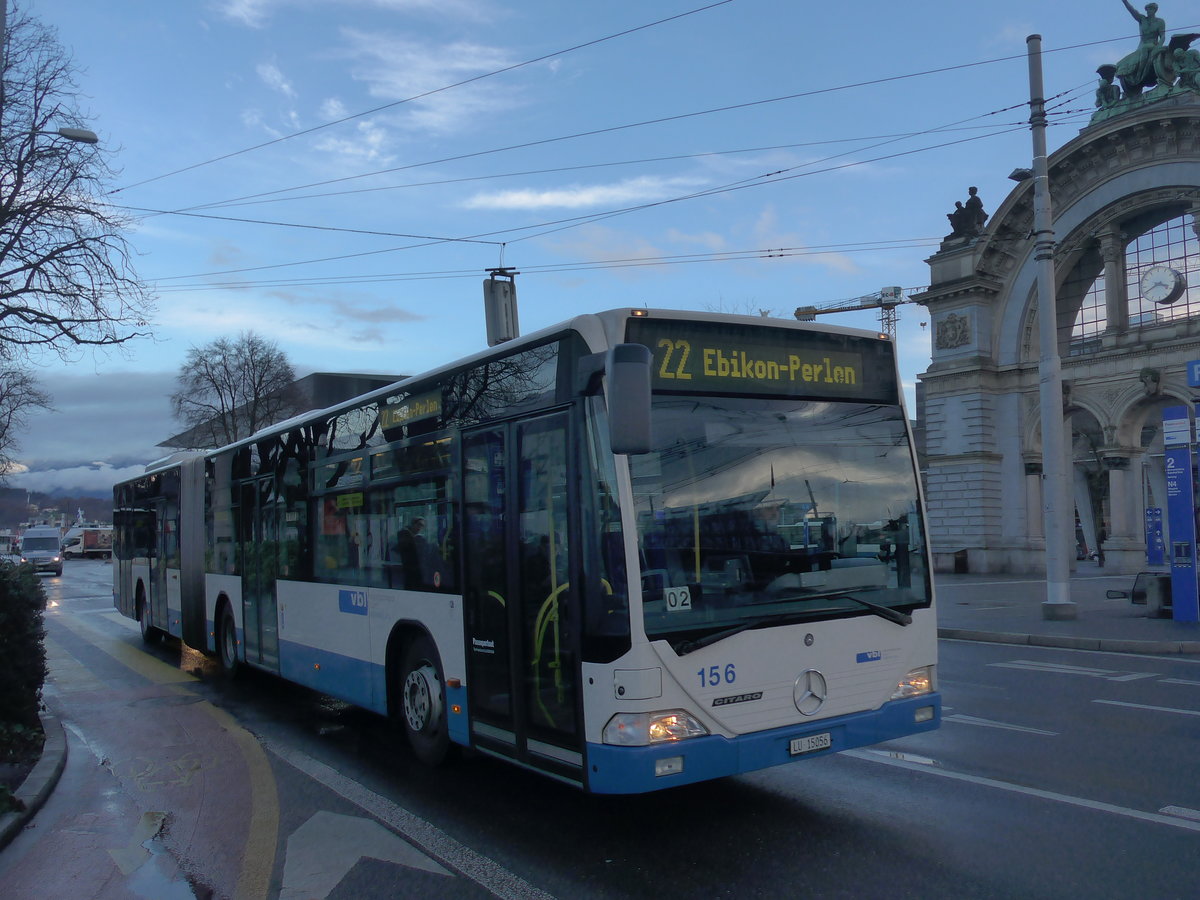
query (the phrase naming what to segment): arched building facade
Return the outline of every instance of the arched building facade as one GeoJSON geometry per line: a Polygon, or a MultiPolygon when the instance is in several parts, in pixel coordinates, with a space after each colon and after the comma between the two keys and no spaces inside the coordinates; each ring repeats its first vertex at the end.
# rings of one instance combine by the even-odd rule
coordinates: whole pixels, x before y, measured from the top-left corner
{"type": "MultiPolygon", "coordinates": [[[[1173,89],[1098,113],[1092,124],[1048,159],[1055,241],[1054,264],[1065,423],[1081,556],[1088,558],[1103,527],[1105,560],[1111,571],[1136,571],[1146,566],[1147,511],[1166,506],[1161,419],[1163,407],[1191,402],[1185,363],[1200,359],[1200,97],[1192,90],[1173,89]]],[[[971,572],[1044,572],[1040,424],[1037,262],[1034,257],[1032,179],[1018,184],[979,234],[950,236],[931,259],[931,287],[913,298],[930,309],[934,343],[930,368],[920,376],[926,447],[926,479],[930,532],[939,570],[967,566],[971,572]]]]}

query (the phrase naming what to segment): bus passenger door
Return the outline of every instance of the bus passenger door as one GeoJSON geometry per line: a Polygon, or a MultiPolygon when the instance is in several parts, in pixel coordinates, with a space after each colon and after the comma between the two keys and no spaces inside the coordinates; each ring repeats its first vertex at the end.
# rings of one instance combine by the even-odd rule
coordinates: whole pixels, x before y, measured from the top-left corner
{"type": "Polygon", "coordinates": [[[154,546],[149,559],[148,611],[150,615],[149,622],[166,633],[168,626],[167,570],[169,562],[168,550],[171,540],[176,536],[172,534],[167,500],[159,500],[155,505],[154,546]]]}
{"type": "Polygon", "coordinates": [[[573,553],[568,494],[570,484],[569,417],[565,412],[487,428],[463,435],[464,490],[463,548],[469,704],[475,744],[574,780],[582,780],[582,744],[577,697],[579,600],[572,588],[573,553]]]}
{"type": "Polygon", "coordinates": [[[278,627],[275,590],[279,552],[279,517],[282,509],[276,501],[273,476],[244,482],[240,487],[239,541],[241,564],[244,642],[247,661],[274,671],[279,669],[278,642],[278,627]]]}

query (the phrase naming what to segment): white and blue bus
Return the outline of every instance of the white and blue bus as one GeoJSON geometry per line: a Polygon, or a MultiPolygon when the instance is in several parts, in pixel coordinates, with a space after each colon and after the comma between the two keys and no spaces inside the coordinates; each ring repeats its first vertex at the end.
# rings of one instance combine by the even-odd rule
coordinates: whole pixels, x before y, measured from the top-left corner
{"type": "Polygon", "coordinates": [[[115,487],[115,604],[152,641],[167,633],[215,656],[231,673],[249,665],[391,717],[403,728],[418,759],[437,764],[455,744],[501,758],[596,793],[639,793],[767,767],[935,729],[942,713],[936,678],[936,616],[918,472],[892,344],[884,335],[807,323],[718,314],[620,309],[574,319],[334,407],[290,420],[230,446],[166,461],[115,487]]]}

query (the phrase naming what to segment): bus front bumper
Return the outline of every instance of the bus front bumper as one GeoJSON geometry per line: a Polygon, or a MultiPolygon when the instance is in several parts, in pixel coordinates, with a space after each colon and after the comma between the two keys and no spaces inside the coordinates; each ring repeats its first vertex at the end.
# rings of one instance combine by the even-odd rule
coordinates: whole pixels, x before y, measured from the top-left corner
{"type": "Polygon", "coordinates": [[[883,742],[936,729],[941,721],[941,694],[936,692],[909,699],[892,701],[878,709],[729,738],[714,735],[642,747],[629,747],[590,743],[587,747],[587,789],[594,793],[621,794],[642,793],[747,772],[883,742]],[[828,735],[828,747],[824,747],[824,735],[828,735]]]}

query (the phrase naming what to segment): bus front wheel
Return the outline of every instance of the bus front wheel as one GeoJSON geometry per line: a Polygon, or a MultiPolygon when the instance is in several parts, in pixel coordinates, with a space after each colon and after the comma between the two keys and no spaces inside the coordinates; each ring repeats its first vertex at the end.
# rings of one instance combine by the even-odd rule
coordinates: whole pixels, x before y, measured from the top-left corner
{"type": "Polygon", "coordinates": [[[401,718],[408,741],[416,757],[425,765],[436,766],[445,760],[449,748],[443,680],[435,645],[427,636],[420,636],[411,643],[404,654],[401,689],[401,718]]]}
{"type": "Polygon", "coordinates": [[[221,667],[228,676],[235,677],[239,674],[240,666],[238,655],[236,626],[230,607],[226,604],[221,607],[217,637],[218,656],[221,667]]]}

